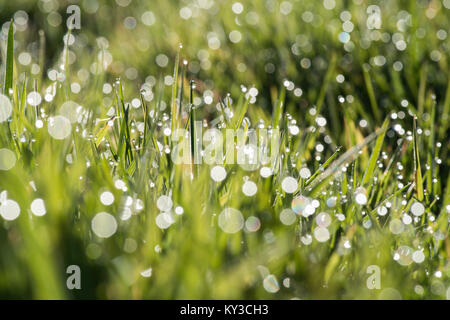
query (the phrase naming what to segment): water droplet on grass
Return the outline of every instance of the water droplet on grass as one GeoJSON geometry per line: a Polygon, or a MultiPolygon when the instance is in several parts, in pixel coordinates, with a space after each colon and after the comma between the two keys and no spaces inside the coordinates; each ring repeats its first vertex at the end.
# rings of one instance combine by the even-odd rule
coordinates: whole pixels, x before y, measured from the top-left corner
{"type": "Polygon", "coordinates": [[[71,124],[69,120],[65,117],[60,115],[50,118],[49,117],[48,127],[48,131],[51,136],[55,139],[60,140],[62,140],[66,138],[70,135],[71,131],[71,124]]]}
{"type": "Polygon", "coordinates": [[[305,209],[309,204],[310,206],[311,201],[310,199],[301,195],[292,200],[291,207],[294,212],[299,215],[302,215],[305,209]]]}
{"type": "Polygon", "coordinates": [[[0,94],[0,123],[5,122],[10,116],[12,112],[12,105],[10,99],[6,96],[2,94],[0,94]]]}
{"type": "Polygon", "coordinates": [[[156,218],[156,220],[155,220],[158,227],[158,228],[162,229],[166,229],[170,227],[174,222],[174,220],[170,213],[168,212],[161,212],[156,218]]]}
{"type": "Polygon", "coordinates": [[[330,234],[327,228],[321,227],[319,227],[314,230],[314,236],[317,241],[321,242],[325,242],[330,239],[330,234]]]}
{"type": "Polygon", "coordinates": [[[366,190],[363,188],[357,188],[355,191],[355,201],[360,205],[365,205],[367,202],[366,190]]]}
{"type": "Polygon", "coordinates": [[[184,211],[183,207],[179,206],[178,205],[175,209],[175,213],[178,215],[182,215],[184,212],[184,211]]]}
{"type": "Polygon", "coordinates": [[[165,212],[170,210],[172,207],[173,203],[171,198],[167,196],[163,195],[159,197],[157,201],[157,205],[158,209],[165,212]]]}
{"type": "Polygon", "coordinates": [[[414,202],[411,206],[410,210],[412,214],[416,216],[420,216],[425,212],[425,208],[422,203],[418,202],[414,202]]]}
{"type": "Polygon", "coordinates": [[[270,293],[274,293],[278,292],[280,288],[277,279],[273,274],[270,274],[266,276],[263,281],[263,286],[266,291],[270,293]]]}
{"type": "Polygon", "coordinates": [[[46,214],[46,208],[43,199],[37,198],[38,199],[34,199],[31,204],[31,210],[34,215],[38,216],[42,216],[46,214]]]}
{"type": "Polygon", "coordinates": [[[32,106],[37,106],[41,103],[42,99],[41,95],[37,92],[30,92],[27,96],[27,103],[32,106]]]}
{"type": "Polygon", "coordinates": [[[91,222],[91,227],[93,231],[98,237],[103,238],[108,238],[112,236],[117,230],[118,225],[116,220],[115,217],[108,213],[104,212],[100,212],[95,215],[91,222]]]}
{"type": "Polygon", "coordinates": [[[290,209],[285,209],[281,211],[280,216],[280,221],[285,225],[292,225],[296,220],[296,214],[290,209]]]}
{"type": "Polygon", "coordinates": [[[152,273],[152,268],[149,268],[145,270],[140,273],[141,276],[146,278],[151,277],[152,273]]]}
{"type": "Polygon", "coordinates": [[[412,250],[410,247],[406,246],[400,246],[394,253],[394,260],[398,262],[399,264],[403,266],[407,266],[411,264],[413,262],[412,257],[412,250]]]}
{"type": "Polygon", "coordinates": [[[245,195],[250,197],[255,195],[257,191],[257,186],[254,182],[250,181],[245,181],[242,187],[242,190],[245,195]]]}
{"type": "Polygon", "coordinates": [[[227,174],[226,170],[221,166],[213,166],[215,167],[211,168],[210,175],[213,180],[217,182],[221,182],[222,181],[226,178],[227,174]]]}
{"type": "Polygon", "coordinates": [[[318,226],[324,228],[328,227],[331,223],[331,217],[325,212],[320,212],[316,217],[316,222],[318,226]]]}
{"type": "Polygon", "coordinates": [[[298,186],[297,180],[295,178],[291,177],[285,177],[282,182],[281,186],[283,190],[287,193],[293,193],[297,190],[298,186]]]}
{"type": "Polygon", "coordinates": [[[329,208],[332,208],[336,206],[337,201],[337,197],[331,197],[327,199],[326,203],[329,208]]]}
{"type": "Polygon", "coordinates": [[[69,100],[69,101],[64,102],[61,106],[58,113],[68,119],[71,123],[73,123],[77,122],[79,114],[81,113],[82,109],[82,107],[78,105],[78,104],[74,102],[69,100]]]}
{"type": "Polygon", "coordinates": [[[399,234],[403,232],[404,228],[404,224],[398,219],[393,219],[389,224],[389,228],[392,233],[395,234],[399,234]]]}
{"type": "Polygon", "coordinates": [[[16,201],[8,199],[9,200],[4,201],[0,207],[0,215],[6,220],[11,221],[17,219],[20,214],[20,207],[18,203],[16,201]]]}
{"type": "Polygon", "coordinates": [[[260,170],[260,175],[264,178],[266,178],[272,175],[272,171],[271,168],[267,167],[262,167],[260,170]]]}
{"type": "Polygon", "coordinates": [[[107,206],[111,205],[114,201],[114,196],[111,192],[107,191],[103,192],[102,192],[100,196],[100,200],[103,205],[107,206]]]}
{"type": "Polygon", "coordinates": [[[300,239],[303,244],[306,245],[310,245],[312,242],[312,236],[308,234],[306,235],[301,237],[301,239],[300,239]]]}
{"type": "Polygon", "coordinates": [[[310,177],[311,175],[311,173],[309,169],[305,167],[305,168],[300,169],[299,175],[300,173],[301,178],[306,179],[310,177]]]}
{"type": "Polygon", "coordinates": [[[243,228],[244,223],[244,219],[241,212],[239,210],[232,208],[225,208],[220,214],[218,218],[218,224],[219,226],[224,232],[229,233],[235,233],[239,231],[243,228]]]}
{"type": "Polygon", "coordinates": [[[261,225],[261,223],[259,219],[258,218],[254,216],[251,216],[246,220],[245,225],[246,230],[250,232],[254,232],[258,231],[261,225]]]}
{"type": "Polygon", "coordinates": [[[3,149],[0,149],[0,170],[7,171],[11,169],[15,166],[16,162],[16,157],[13,151],[10,150],[5,148],[1,148],[3,149]]]}
{"type": "Polygon", "coordinates": [[[378,215],[383,216],[384,216],[388,213],[388,209],[384,206],[379,206],[381,207],[378,207],[377,211],[378,215]]]}
{"type": "Polygon", "coordinates": [[[424,253],[420,250],[415,251],[412,255],[412,257],[413,261],[420,264],[421,263],[425,260],[425,256],[424,253]]]}

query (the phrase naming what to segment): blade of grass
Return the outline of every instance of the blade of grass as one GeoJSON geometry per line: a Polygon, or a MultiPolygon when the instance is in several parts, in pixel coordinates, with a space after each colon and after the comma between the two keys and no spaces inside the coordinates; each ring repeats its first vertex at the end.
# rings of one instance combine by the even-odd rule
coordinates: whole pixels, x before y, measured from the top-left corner
{"type": "Polygon", "coordinates": [[[11,20],[8,33],[7,46],[6,68],[5,82],[4,93],[5,95],[9,95],[9,92],[13,85],[13,65],[14,55],[13,57],[14,51],[13,47],[14,45],[13,20],[11,20]]]}
{"type": "Polygon", "coordinates": [[[177,93],[178,75],[179,65],[180,53],[182,46],[183,45],[180,45],[176,55],[174,69],[173,77],[172,94],[171,102],[172,122],[172,126],[171,130],[173,131],[177,129],[179,126],[179,109],[176,100],[177,93]]]}
{"type": "Polygon", "coordinates": [[[326,91],[331,80],[333,76],[336,65],[337,58],[336,54],[333,54],[324,80],[320,89],[320,90],[316,103],[317,114],[320,114],[321,109],[323,105],[326,93],[326,91]]]}
{"type": "Polygon", "coordinates": [[[333,162],[331,166],[320,175],[312,184],[308,193],[309,195],[313,197],[319,193],[327,184],[340,170],[345,164],[354,160],[359,155],[359,151],[361,150],[378,136],[383,133],[381,129],[366,137],[362,142],[348,150],[335,161],[333,162]]]}
{"type": "Polygon", "coordinates": [[[314,179],[330,165],[332,161],[336,158],[340,151],[341,151],[342,147],[338,147],[336,150],[324,164],[320,166],[318,170],[305,182],[305,187],[309,185],[310,183],[314,181],[314,179]]]}
{"type": "Polygon", "coordinates": [[[415,187],[417,199],[422,202],[424,197],[423,185],[423,181],[422,177],[420,161],[419,154],[417,137],[416,128],[417,117],[415,116],[414,115],[413,126],[413,141],[414,157],[415,179],[415,187]]]}
{"type": "Polygon", "coordinates": [[[381,129],[379,131],[379,135],[376,141],[376,143],[373,151],[369,160],[369,163],[361,183],[361,186],[365,186],[368,185],[374,174],[374,172],[379,155],[381,151],[384,139],[388,126],[389,122],[389,118],[386,118],[381,129]]]}
{"type": "Polygon", "coordinates": [[[381,121],[381,116],[379,112],[379,108],[375,97],[375,93],[373,87],[370,77],[369,71],[363,65],[363,75],[368,95],[369,95],[369,99],[373,114],[378,122],[381,121]]]}
{"type": "Polygon", "coordinates": [[[236,130],[240,128],[241,125],[247,111],[248,107],[251,98],[250,94],[241,108],[240,107],[239,114],[237,121],[235,128],[236,130]]]}
{"type": "Polygon", "coordinates": [[[273,114],[273,128],[278,128],[281,120],[282,113],[284,106],[285,101],[286,91],[285,87],[283,86],[280,92],[276,107],[275,106],[275,110],[273,114]]]}

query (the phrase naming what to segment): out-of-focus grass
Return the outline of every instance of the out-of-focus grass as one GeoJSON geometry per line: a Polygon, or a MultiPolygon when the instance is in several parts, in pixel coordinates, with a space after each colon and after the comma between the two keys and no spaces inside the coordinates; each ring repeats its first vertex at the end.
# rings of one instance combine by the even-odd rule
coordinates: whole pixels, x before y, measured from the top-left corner
{"type": "Polygon", "coordinates": [[[147,5],[142,2],[81,0],[81,27],[64,39],[67,1],[21,1],[0,3],[1,23],[15,19],[14,69],[7,53],[8,24],[3,24],[1,89],[14,105],[10,120],[0,123],[0,148],[12,150],[17,160],[14,168],[0,171],[2,202],[10,198],[18,203],[22,212],[13,222],[0,218],[0,297],[5,298],[344,298],[373,299],[377,298],[432,299],[448,298],[450,282],[448,220],[450,191],[448,181],[448,117],[450,105],[449,56],[449,1],[378,1],[382,24],[373,23],[368,1],[336,2],[332,10],[327,9],[335,1],[242,1],[242,12],[229,1],[153,1],[147,5]],[[175,165],[163,149],[174,144],[162,131],[166,128],[185,128],[189,119],[205,120],[210,128],[221,115],[223,128],[257,128],[257,123],[280,128],[281,146],[273,176],[263,179],[258,170],[246,171],[237,165],[224,164],[228,178],[217,184],[210,177],[211,165],[196,165],[192,180],[190,166],[175,165]],[[292,226],[279,221],[282,210],[290,207],[294,195],[285,193],[280,184],[287,175],[298,179],[298,193],[320,201],[313,217],[297,216],[292,226]],[[50,118],[60,113],[62,104],[70,99],[82,106],[67,138],[58,141],[49,135],[50,118]],[[218,226],[218,216],[226,206],[238,209],[246,219],[257,216],[262,227],[254,233],[246,228],[235,234],[225,234],[218,226]],[[154,221],[160,212],[155,203],[161,195],[167,195],[185,210],[168,229],[161,230],[154,221]],[[92,230],[91,221],[98,212],[109,212],[118,222],[118,230],[111,238],[101,240],[92,230]],[[331,218],[330,239],[322,243],[316,240],[317,214],[325,211],[331,218]],[[82,290],[66,289],[66,267],[73,264],[82,267],[82,290]],[[369,290],[366,285],[368,265],[381,267],[381,290],[369,290]],[[31,213],[30,204],[36,197],[44,200],[47,212],[42,218],[31,213]],[[252,197],[245,196],[241,190],[245,179],[255,182],[259,191],[252,197]],[[25,97],[36,89],[44,99],[36,110],[25,97]],[[105,207],[98,198],[104,190],[114,193],[114,204],[105,207]],[[426,212],[416,219],[410,209],[415,202],[423,203],[426,212]],[[299,170],[306,166],[313,175],[311,179],[300,178],[299,170]],[[365,190],[368,202],[361,206],[354,197],[365,190]],[[413,252],[424,252],[424,262],[412,261],[413,252]],[[151,268],[151,277],[142,277],[141,272],[151,268]],[[258,90],[254,99],[248,94],[253,86],[258,90]],[[294,136],[288,127],[299,127],[299,133],[294,136]],[[6,90],[12,73],[12,92],[6,90]],[[43,128],[35,127],[38,119],[43,120],[43,128]],[[277,281],[264,281],[270,273],[277,281]],[[335,196],[336,206],[326,205],[335,196]],[[129,219],[122,219],[124,213],[133,213],[129,219]],[[191,93],[191,78],[196,84],[191,93]]]}

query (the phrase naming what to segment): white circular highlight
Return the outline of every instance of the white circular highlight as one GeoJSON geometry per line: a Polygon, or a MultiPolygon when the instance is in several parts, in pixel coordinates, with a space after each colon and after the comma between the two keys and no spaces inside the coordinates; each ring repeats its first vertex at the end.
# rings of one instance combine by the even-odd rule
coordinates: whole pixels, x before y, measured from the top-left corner
{"type": "Polygon", "coordinates": [[[244,219],[242,214],[239,210],[232,208],[225,208],[220,214],[218,218],[218,224],[221,229],[226,233],[230,233],[231,234],[235,233],[239,231],[243,228],[244,224],[244,219]]]}
{"type": "Polygon", "coordinates": [[[0,94],[0,123],[5,122],[10,116],[12,112],[12,105],[10,99],[6,96],[2,94],[0,94]]]}
{"type": "Polygon", "coordinates": [[[118,225],[116,220],[115,217],[108,213],[104,212],[100,212],[95,215],[91,222],[91,227],[93,231],[98,237],[103,238],[108,238],[112,236],[117,230],[118,225]]]}
{"type": "Polygon", "coordinates": [[[49,118],[48,127],[48,131],[51,136],[55,139],[60,140],[62,140],[66,138],[70,135],[71,131],[71,125],[70,121],[66,117],[59,115],[56,116],[51,118],[49,118]]]}

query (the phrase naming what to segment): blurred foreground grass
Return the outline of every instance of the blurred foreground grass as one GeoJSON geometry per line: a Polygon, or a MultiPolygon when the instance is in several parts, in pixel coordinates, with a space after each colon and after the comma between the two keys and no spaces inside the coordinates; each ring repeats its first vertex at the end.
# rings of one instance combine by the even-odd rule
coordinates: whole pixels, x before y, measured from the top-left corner
{"type": "Polygon", "coordinates": [[[241,1],[153,1],[147,5],[136,1],[4,1],[0,1],[1,36],[0,157],[0,298],[127,298],[138,299],[189,298],[238,299],[242,298],[305,299],[450,299],[450,266],[448,161],[450,92],[449,71],[449,1],[241,1]],[[219,168],[209,165],[176,165],[170,156],[175,144],[171,135],[175,128],[192,128],[187,119],[204,120],[204,128],[232,129],[279,128],[273,134],[280,143],[276,165],[240,166],[224,161],[219,168]],[[67,9],[71,3],[81,7],[81,28],[66,32],[67,9]],[[68,265],[80,266],[82,290],[67,290],[68,265]],[[381,288],[369,290],[367,267],[379,266],[381,288]],[[237,233],[229,233],[220,216],[238,227],[237,233]],[[227,177],[218,177],[222,167],[227,177]],[[14,29],[7,21],[14,18],[14,29]]]}

